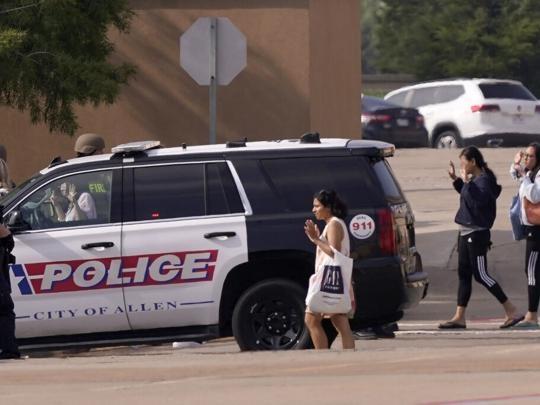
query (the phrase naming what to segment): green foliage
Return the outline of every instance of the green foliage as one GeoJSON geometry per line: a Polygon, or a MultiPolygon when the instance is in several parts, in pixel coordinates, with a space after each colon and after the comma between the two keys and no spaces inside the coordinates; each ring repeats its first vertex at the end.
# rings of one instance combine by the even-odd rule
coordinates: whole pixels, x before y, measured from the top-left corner
{"type": "Polygon", "coordinates": [[[73,109],[75,105],[113,103],[120,91],[120,86],[126,83],[135,70],[133,66],[124,63],[115,65],[109,60],[115,48],[107,37],[108,30],[113,27],[122,32],[127,32],[132,13],[126,0],[5,0],[0,3],[0,103],[29,112],[33,123],[44,122],[48,124],[50,131],[58,131],[73,135],[78,127],[73,109]]]}
{"type": "Polygon", "coordinates": [[[536,0],[385,0],[378,6],[375,33],[379,53],[378,66],[385,72],[397,72],[413,74],[421,80],[435,79],[449,77],[489,77],[518,79],[522,81],[537,94],[540,94],[540,50],[536,46],[540,41],[540,9],[536,0]]]}
{"type": "Polygon", "coordinates": [[[376,73],[376,68],[375,63],[378,57],[378,49],[373,34],[376,24],[376,13],[381,4],[382,0],[362,0],[361,24],[362,36],[362,74],[371,74],[376,73]]]}

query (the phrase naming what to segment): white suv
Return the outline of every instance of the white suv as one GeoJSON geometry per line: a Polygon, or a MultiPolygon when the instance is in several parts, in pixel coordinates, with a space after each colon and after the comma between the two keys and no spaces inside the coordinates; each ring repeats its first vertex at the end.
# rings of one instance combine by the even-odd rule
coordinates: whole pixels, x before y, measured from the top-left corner
{"type": "Polygon", "coordinates": [[[417,108],[425,118],[425,126],[428,131],[430,144],[438,148],[449,148],[469,145],[486,146],[522,146],[534,141],[540,141],[540,103],[532,93],[519,81],[490,79],[448,79],[417,84],[392,91],[385,96],[386,100],[405,107],[417,108]]]}

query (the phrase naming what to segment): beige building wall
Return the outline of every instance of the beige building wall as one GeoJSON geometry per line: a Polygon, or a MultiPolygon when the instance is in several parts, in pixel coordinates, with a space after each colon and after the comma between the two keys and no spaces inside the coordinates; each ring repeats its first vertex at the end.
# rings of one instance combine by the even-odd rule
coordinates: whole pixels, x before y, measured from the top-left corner
{"type": "MultiPolygon", "coordinates": [[[[296,138],[306,131],[317,130],[324,136],[360,137],[360,0],[131,0],[136,13],[128,36],[110,32],[117,49],[115,59],[137,64],[138,72],[114,105],[95,108],[88,106],[77,108],[81,133],[96,132],[104,135],[108,148],[124,142],[149,139],[156,139],[168,146],[187,144],[203,144],[208,142],[208,88],[197,85],[179,65],[179,38],[197,18],[210,16],[227,17],[246,35],[248,45],[247,68],[238,75],[230,85],[218,87],[217,122],[217,142],[239,139],[260,140],[296,138]]],[[[15,180],[19,182],[44,166],[55,156],[71,157],[74,139],[62,134],[50,134],[44,125],[31,126],[28,114],[4,108],[0,112],[0,140],[8,149],[8,161],[15,180]]]]}

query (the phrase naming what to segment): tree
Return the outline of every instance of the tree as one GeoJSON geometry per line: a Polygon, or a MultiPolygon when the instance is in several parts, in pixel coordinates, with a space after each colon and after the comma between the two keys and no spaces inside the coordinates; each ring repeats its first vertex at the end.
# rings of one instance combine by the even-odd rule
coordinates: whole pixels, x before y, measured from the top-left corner
{"type": "Polygon", "coordinates": [[[371,74],[376,73],[376,65],[375,65],[378,55],[378,50],[374,40],[373,33],[376,23],[375,15],[380,6],[382,0],[362,0],[361,26],[362,34],[362,74],[371,74]]]}
{"type": "Polygon", "coordinates": [[[384,0],[378,11],[375,35],[379,49],[378,65],[383,71],[409,73],[413,74],[422,80],[464,76],[469,77],[486,77],[509,78],[521,80],[536,93],[540,94],[540,52],[535,45],[540,42],[540,11],[536,0],[455,0],[451,1],[435,0],[384,0]]]}
{"type": "Polygon", "coordinates": [[[115,64],[109,60],[115,49],[106,35],[111,27],[127,33],[132,13],[126,0],[4,0],[0,6],[0,103],[20,110],[29,112],[33,123],[43,122],[49,125],[49,131],[58,131],[73,135],[78,128],[74,105],[113,103],[118,95],[121,87],[135,71],[134,66],[126,63],[115,64]]]}

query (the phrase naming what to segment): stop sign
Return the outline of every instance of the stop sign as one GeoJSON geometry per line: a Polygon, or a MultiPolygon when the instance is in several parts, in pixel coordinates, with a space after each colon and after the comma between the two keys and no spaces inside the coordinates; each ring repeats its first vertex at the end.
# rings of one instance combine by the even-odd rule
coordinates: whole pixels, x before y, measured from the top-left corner
{"type": "MultiPolygon", "coordinates": [[[[212,18],[204,17],[198,19],[180,38],[180,66],[200,85],[210,85],[211,81],[212,69],[211,65],[213,48],[212,37],[212,18]]],[[[228,85],[245,67],[247,63],[247,54],[246,37],[234,25],[228,18],[220,17],[213,19],[216,21],[215,68],[218,85],[228,85]]]]}

